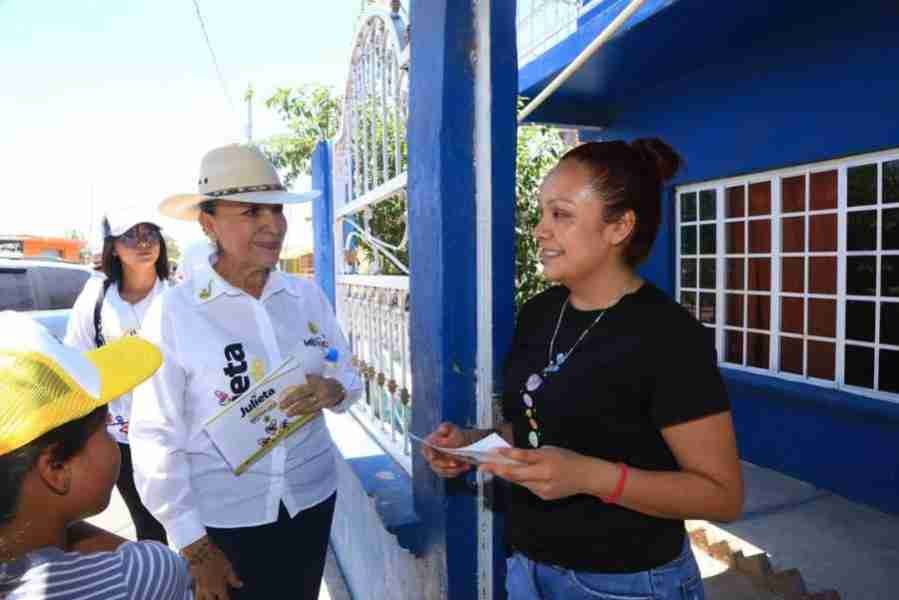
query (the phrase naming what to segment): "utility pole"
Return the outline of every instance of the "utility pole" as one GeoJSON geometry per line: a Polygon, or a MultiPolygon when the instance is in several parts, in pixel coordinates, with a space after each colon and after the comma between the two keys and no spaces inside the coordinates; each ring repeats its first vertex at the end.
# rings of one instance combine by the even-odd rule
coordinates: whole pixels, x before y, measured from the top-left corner
{"type": "Polygon", "coordinates": [[[252,85],[250,82],[245,93],[244,98],[247,104],[247,118],[246,135],[248,144],[252,144],[253,140],[252,125],[253,127],[252,118],[252,103],[254,95],[254,90],[252,85]]]}

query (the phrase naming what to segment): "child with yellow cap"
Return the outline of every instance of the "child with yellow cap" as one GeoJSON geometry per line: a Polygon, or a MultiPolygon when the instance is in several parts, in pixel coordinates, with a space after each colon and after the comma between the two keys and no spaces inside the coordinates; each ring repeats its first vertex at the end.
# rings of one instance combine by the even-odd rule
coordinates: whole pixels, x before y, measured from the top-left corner
{"type": "Polygon", "coordinates": [[[126,598],[130,599],[179,600],[192,598],[190,576],[182,558],[158,542],[130,542],[81,521],[107,507],[120,465],[119,448],[105,428],[106,404],[151,376],[161,364],[161,354],[152,344],[136,337],[126,337],[85,354],[64,346],[45,329],[24,314],[0,311],[0,535],[0,598],[7,600],[52,598],[57,600],[126,598]]]}

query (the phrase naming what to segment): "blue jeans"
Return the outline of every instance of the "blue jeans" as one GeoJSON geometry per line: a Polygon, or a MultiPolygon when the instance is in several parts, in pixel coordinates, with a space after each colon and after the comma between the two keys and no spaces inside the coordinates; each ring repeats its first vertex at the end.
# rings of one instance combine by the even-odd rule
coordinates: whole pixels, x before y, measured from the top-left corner
{"type": "Polygon", "coordinates": [[[646,571],[631,573],[614,573],[610,574],[568,570],[561,567],[534,562],[516,551],[507,561],[506,589],[510,600],[705,600],[704,591],[698,566],[687,541],[681,555],[669,563],[646,571]]]}

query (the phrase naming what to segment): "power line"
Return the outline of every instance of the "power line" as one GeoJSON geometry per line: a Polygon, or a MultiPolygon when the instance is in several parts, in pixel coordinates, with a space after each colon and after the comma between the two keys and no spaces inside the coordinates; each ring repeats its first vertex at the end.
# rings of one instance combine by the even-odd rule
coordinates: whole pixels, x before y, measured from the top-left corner
{"type": "Polygon", "coordinates": [[[237,112],[226,82],[223,76],[209,37],[201,11],[198,0],[192,0],[196,10],[196,14],[207,46],[210,53],[215,70],[226,99],[233,113],[237,112]]]}

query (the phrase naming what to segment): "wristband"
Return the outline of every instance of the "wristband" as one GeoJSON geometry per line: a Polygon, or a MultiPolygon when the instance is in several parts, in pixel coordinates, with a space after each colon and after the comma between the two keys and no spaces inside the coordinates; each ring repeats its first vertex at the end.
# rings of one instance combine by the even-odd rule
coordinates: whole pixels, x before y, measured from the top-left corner
{"type": "Polygon", "coordinates": [[[601,497],[603,502],[611,504],[617,503],[623,493],[628,474],[628,467],[624,462],[618,463],[619,471],[619,478],[615,488],[609,496],[601,497]]]}

